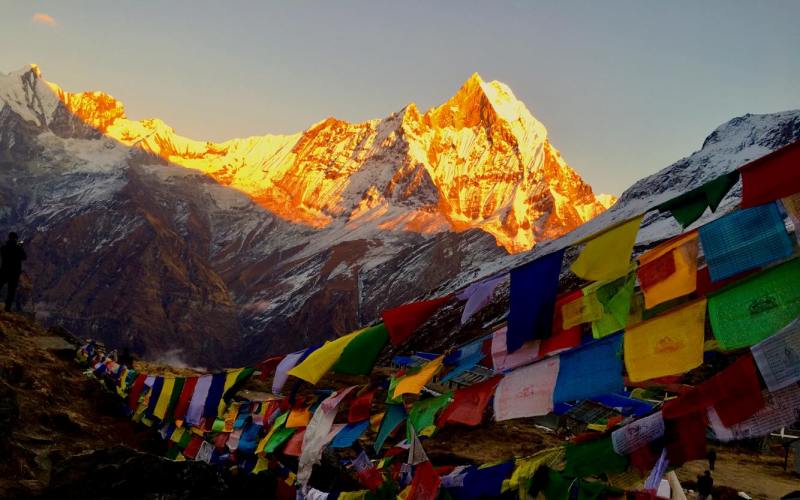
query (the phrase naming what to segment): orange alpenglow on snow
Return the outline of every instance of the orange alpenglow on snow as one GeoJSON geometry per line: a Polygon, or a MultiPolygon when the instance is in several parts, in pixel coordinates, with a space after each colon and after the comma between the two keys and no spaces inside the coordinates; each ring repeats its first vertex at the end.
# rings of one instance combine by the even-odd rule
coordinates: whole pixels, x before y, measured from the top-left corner
{"type": "Polygon", "coordinates": [[[316,228],[338,225],[354,229],[369,223],[385,231],[405,231],[427,234],[478,228],[494,236],[498,244],[511,253],[529,250],[540,240],[558,237],[606,210],[617,199],[610,195],[597,195],[565,161],[549,141],[547,130],[505,84],[495,81],[485,83],[477,73],[471,76],[449,101],[422,114],[413,103],[387,117],[354,124],[330,117],[297,134],[256,136],[215,143],[184,138],[160,119],[130,120],[121,102],[102,92],[69,93],[50,82],[46,83],[71,112],[100,132],[128,146],[142,149],[180,166],[206,174],[218,182],[239,191],[270,212],[286,220],[316,228]]]}

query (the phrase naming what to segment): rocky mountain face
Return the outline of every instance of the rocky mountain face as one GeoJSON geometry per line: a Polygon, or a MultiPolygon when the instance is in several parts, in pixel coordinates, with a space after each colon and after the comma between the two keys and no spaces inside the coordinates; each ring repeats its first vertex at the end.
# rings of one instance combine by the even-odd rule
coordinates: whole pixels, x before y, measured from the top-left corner
{"type": "Polygon", "coordinates": [[[158,119],[129,120],[122,104],[103,92],[70,93],[45,80],[36,66],[0,76],[0,227],[18,230],[27,241],[32,288],[23,292],[41,319],[153,358],[165,354],[192,364],[215,366],[253,361],[270,352],[284,352],[339,335],[378,317],[381,310],[411,300],[448,283],[462,282],[485,271],[488,264],[567,232],[605,210],[614,197],[596,196],[550,144],[546,130],[504,84],[472,76],[449,101],[422,114],[413,103],[384,119],[355,124],[329,118],[296,135],[262,136],[215,143],[186,139],[158,119]]]}

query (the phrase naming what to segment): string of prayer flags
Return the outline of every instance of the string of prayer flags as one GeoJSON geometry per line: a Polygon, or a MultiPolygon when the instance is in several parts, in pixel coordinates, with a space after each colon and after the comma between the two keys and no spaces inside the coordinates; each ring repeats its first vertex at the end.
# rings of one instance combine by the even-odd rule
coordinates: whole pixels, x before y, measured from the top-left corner
{"type": "Polygon", "coordinates": [[[769,390],[773,392],[800,381],[800,318],[793,321],[777,333],[751,347],[751,351],[759,371],[769,390]]]}
{"type": "Polygon", "coordinates": [[[698,412],[672,419],[665,418],[665,435],[664,440],[666,444],[667,457],[671,466],[679,466],[688,461],[706,458],[706,430],[707,422],[705,412],[698,412]]]}
{"type": "Polygon", "coordinates": [[[692,231],[664,243],[640,256],[637,274],[644,297],[646,308],[650,309],[669,300],[689,294],[697,288],[697,257],[699,249],[698,232],[692,231]]]}
{"type": "Polygon", "coordinates": [[[348,424],[338,433],[336,435],[330,445],[333,448],[350,448],[356,440],[365,432],[369,425],[369,420],[364,420],[360,422],[348,424]]]}
{"type": "Polygon", "coordinates": [[[761,437],[769,434],[783,427],[787,427],[797,422],[797,408],[800,408],[800,385],[792,384],[776,391],[763,393],[765,404],[763,408],[745,420],[729,427],[724,426],[714,408],[709,408],[708,413],[709,421],[717,439],[724,441],[740,440],[761,437]]]}
{"type": "Polygon", "coordinates": [[[280,361],[276,368],[272,386],[272,393],[277,395],[281,394],[282,389],[288,379],[288,372],[298,363],[305,353],[306,349],[300,351],[294,352],[287,355],[280,361]]]}
{"type": "Polygon", "coordinates": [[[525,367],[519,368],[504,376],[495,391],[494,404],[495,420],[500,421],[516,418],[544,415],[553,410],[553,395],[559,371],[559,357],[552,357],[525,367]]]}
{"type": "Polygon", "coordinates": [[[618,454],[623,455],[631,454],[635,450],[640,448],[660,438],[664,435],[664,420],[661,412],[656,412],[646,417],[638,419],[612,432],[611,437],[614,451],[618,454]]]}
{"type": "Polygon", "coordinates": [[[639,216],[607,230],[598,235],[593,236],[586,244],[578,258],[571,266],[572,272],[579,277],[591,281],[604,281],[616,279],[627,274],[630,266],[631,255],[635,241],[643,216],[639,216]]]}
{"type": "Polygon", "coordinates": [[[288,374],[306,381],[314,385],[333,367],[340,358],[346,347],[363,332],[357,331],[327,342],[322,346],[309,354],[302,362],[300,362],[288,371],[288,374]]]}
{"type": "Polygon", "coordinates": [[[742,178],[742,198],[741,207],[746,208],[764,204],[774,200],[800,192],[800,174],[797,167],[800,163],[800,141],[797,141],[751,162],[739,168],[742,178]]]}
{"type": "Polygon", "coordinates": [[[622,335],[615,335],[591,343],[578,349],[565,352],[560,355],[560,366],[553,397],[554,403],[584,400],[600,395],[618,392],[624,390],[623,367],[621,357],[622,335]]]}
{"type": "Polygon", "coordinates": [[[410,431],[413,430],[418,433],[422,433],[426,429],[434,425],[436,418],[436,414],[447,406],[452,399],[452,393],[446,393],[439,396],[415,402],[410,411],[408,417],[407,428],[409,431],[408,437],[410,442],[410,431]]]}
{"type": "Polygon", "coordinates": [[[436,500],[441,480],[430,461],[425,461],[416,466],[409,493],[406,500],[436,500]]]}
{"type": "Polygon", "coordinates": [[[699,366],[703,360],[703,353],[705,326],[706,300],[702,299],[690,303],[678,309],[630,327],[624,332],[624,360],[629,379],[634,383],[658,377],[683,373],[699,366]]]}
{"type": "Polygon", "coordinates": [[[364,328],[360,332],[344,349],[339,359],[331,369],[336,373],[354,375],[369,375],[381,351],[389,339],[389,333],[383,323],[364,328]]]}
{"type": "Polygon", "coordinates": [[[635,285],[635,275],[631,274],[611,282],[603,283],[599,282],[590,285],[583,289],[584,295],[594,295],[602,307],[603,313],[601,318],[592,322],[592,333],[594,338],[598,339],[620,331],[628,325],[635,285]]]}
{"type": "Polygon", "coordinates": [[[440,298],[424,301],[410,303],[391,309],[382,312],[382,318],[390,336],[392,345],[398,345],[403,343],[412,335],[414,331],[429,319],[446,303],[452,299],[452,295],[448,295],[440,298]]]}
{"type": "Polygon", "coordinates": [[[527,341],[518,349],[512,353],[508,353],[506,340],[507,330],[507,326],[504,326],[492,333],[491,350],[493,366],[495,371],[501,372],[513,369],[530,363],[539,357],[540,341],[536,340],[527,341]]]}
{"type": "Polygon", "coordinates": [[[493,277],[487,279],[470,285],[465,289],[456,295],[459,300],[467,300],[461,317],[461,325],[463,325],[477,312],[487,305],[490,301],[495,288],[505,279],[505,275],[493,277]]]}
{"type": "Polygon", "coordinates": [[[394,398],[406,394],[419,394],[423,388],[435,375],[441,367],[445,356],[439,356],[421,367],[416,373],[408,374],[397,380],[396,385],[392,394],[394,398]]]}
{"type": "Polygon", "coordinates": [[[711,212],[715,212],[722,200],[739,179],[739,172],[732,172],[707,182],[701,186],[661,204],[656,208],[661,212],[670,212],[683,228],[685,228],[701,217],[707,208],[711,208],[711,212]]]}
{"type": "Polygon", "coordinates": [[[554,312],[560,272],[564,253],[563,249],[539,258],[531,262],[512,270],[510,274],[510,307],[506,335],[506,346],[507,352],[512,353],[522,348],[526,341],[550,337],[552,333],[554,312]]]}
{"type": "Polygon", "coordinates": [[[383,418],[376,438],[374,444],[374,449],[377,454],[380,451],[385,441],[406,418],[406,414],[404,406],[401,404],[389,404],[383,418]]]}
{"type": "Polygon", "coordinates": [[[800,266],[800,259],[796,258],[741,281],[714,294],[709,297],[708,310],[714,336],[723,350],[731,350],[750,346],[777,332],[800,315],[800,266]]]}
{"type": "Polygon", "coordinates": [[[566,475],[580,478],[603,474],[622,473],[628,468],[628,456],[618,454],[614,451],[611,436],[578,443],[567,443],[565,447],[565,457],[566,465],[564,471],[566,475]]]}
{"type": "Polygon", "coordinates": [[[442,427],[448,423],[457,423],[472,426],[476,426],[480,424],[487,406],[501,377],[497,376],[458,390],[455,393],[453,401],[442,413],[437,422],[437,426],[442,427]]]}
{"type": "Polygon", "coordinates": [[[713,281],[718,281],[748,270],[755,269],[790,256],[792,252],[792,243],[787,233],[782,217],[776,204],[770,204],[737,211],[704,225],[698,228],[707,264],[713,281]]]}
{"type": "Polygon", "coordinates": [[[376,392],[375,390],[367,390],[352,400],[348,412],[348,423],[355,423],[364,420],[369,421],[372,402],[376,392]]]}

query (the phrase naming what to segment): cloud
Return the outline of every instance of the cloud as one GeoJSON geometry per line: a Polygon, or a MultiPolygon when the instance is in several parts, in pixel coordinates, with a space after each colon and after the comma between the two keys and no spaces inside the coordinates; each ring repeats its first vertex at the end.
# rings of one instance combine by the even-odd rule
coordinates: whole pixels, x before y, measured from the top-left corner
{"type": "Polygon", "coordinates": [[[43,24],[54,28],[57,24],[56,20],[51,16],[45,13],[37,12],[32,17],[32,22],[39,24],[43,24]]]}

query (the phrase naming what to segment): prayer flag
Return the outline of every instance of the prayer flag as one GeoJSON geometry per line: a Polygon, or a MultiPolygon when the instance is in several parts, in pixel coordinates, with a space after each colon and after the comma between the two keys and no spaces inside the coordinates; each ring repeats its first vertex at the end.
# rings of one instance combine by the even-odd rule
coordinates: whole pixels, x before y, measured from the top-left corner
{"type": "Polygon", "coordinates": [[[226,373],[222,373],[218,374],[213,374],[207,397],[204,403],[203,416],[212,421],[216,417],[221,399],[224,392],[226,377],[226,373]]]}
{"type": "Polygon", "coordinates": [[[594,293],[587,295],[581,294],[570,302],[564,304],[561,311],[563,316],[562,324],[564,328],[570,328],[585,323],[596,321],[601,319],[604,313],[603,307],[594,293]]]}
{"type": "Polygon", "coordinates": [[[175,378],[169,401],[167,407],[165,418],[162,420],[170,421],[175,421],[174,412],[177,406],[181,396],[183,388],[186,382],[186,379],[182,377],[178,378],[175,378]]]}
{"type": "Polygon", "coordinates": [[[205,375],[198,378],[188,407],[185,420],[189,423],[195,426],[199,425],[201,417],[202,417],[206,399],[208,395],[212,382],[212,375],[205,375]]]}
{"type": "Polygon", "coordinates": [[[187,378],[181,391],[178,402],[173,412],[173,418],[176,420],[183,420],[185,417],[199,377],[191,377],[187,378]]]}
{"type": "Polygon", "coordinates": [[[713,407],[708,410],[709,421],[718,440],[725,441],[748,439],[761,437],[778,430],[782,427],[787,427],[797,422],[797,410],[800,406],[800,385],[792,384],[773,392],[765,392],[761,394],[766,404],[763,408],[745,420],[729,427],[724,426],[720,418],[713,407]]]}
{"type": "Polygon", "coordinates": [[[800,381],[800,319],[796,319],[777,333],[750,348],[761,375],[770,391],[772,392],[800,381]]]}
{"type": "Polygon", "coordinates": [[[554,353],[580,345],[582,330],[581,326],[577,325],[569,327],[565,327],[563,306],[578,298],[583,297],[582,290],[575,290],[575,291],[558,296],[556,301],[552,335],[549,338],[541,340],[539,355],[543,356],[547,354],[554,353]]]}
{"type": "Polygon", "coordinates": [[[288,428],[284,426],[281,426],[273,432],[268,441],[264,447],[264,453],[273,453],[282,445],[290,439],[292,435],[296,432],[296,428],[288,428]]]}
{"type": "Polygon", "coordinates": [[[356,440],[362,435],[369,425],[369,420],[364,420],[360,422],[348,424],[337,433],[330,445],[333,448],[350,448],[356,440]]]}
{"type": "Polygon", "coordinates": [[[419,327],[423,324],[439,310],[443,305],[451,300],[452,296],[447,294],[447,296],[435,299],[405,304],[395,308],[383,311],[382,318],[391,338],[392,345],[398,345],[406,341],[414,332],[419,327]]]}
{"type": "Polygon", "coordinates": [[[369,419],[373,399],[376,392],[375,390],[367,390],[362,394],[355,398],[350,404],[348,415],[348,423],[354,423],[369,419]]]}
{"type": "Polygon", "coordinates": [[[742,176],[742,201],[741,206],[745,208],[764,204],[800,191],[800,141],[796,141],[784,147],[751,162],[739,168],[742,176]]]}
{"type": "Polygon", "coordinates": [[[724,425],[731,426],[745,420],[764,407],[758,375],[752,356],[748,354],[741,357],[728,367],[705,383],[711,385],[715,396],[713,405],[724,425]]]}
{"type": "Polygon", "coordinates": [[[706,300],[701,299],[688,304],[678,309],[628,328],[624,334],[624,359],[629,379],[634,382],[638,382],[658,377],[683,373],[700,365],[703,360],[704,332],[705,324],[706,300]]]}
{"type": "Polygon", "coordinates": [[[388,437],[406,418],[406,413],[403,404],[389,404],[381,423],[374,445],[375,452],[379,453],[385,441],[388,437]]]}
{"type": "Polygon", "coordinates": [[[281,355],[268,358],[257,365],[256,367],[260,372],[260,378],[265,381],[268,377],[274,373],[278,365],[283,359],[286,355],[281,355]]]}
{"type": "Polygon", "coordinates": [[[792,255],[792,243],[787,233],[782,217],[776,203],[769,204],[734,212],[700,227],[699,232],[707,264],[713,281],[718,281],[748,270],[757,268],[792,255]]]}
{"type": "Polygon", "coordinates": [[[664,420],[660,411],[636,420],[620,428],[613,431],[611,435],[613,447],[615,452],[622,455],[627,455],[644,446],[662,437],[664,433],[664,420]]]}
{"type": "Polygon", "coordinates": [[[147,408],[145,414],[149,416],[152,416],[155,409],[158,401],[161,394],[164,383],[164,377],[158,376],[154,378],[153,383],[150,390],[147,408]]]}
{"type": "Polygon", "coordinates": [[[298,429],[290,438],[287,442],[283,450],[284,455],[297,457],[301,456],[302,450],[302,444],[304,437],[305,432],[305,428],[301,429],[298,429]]]}
{"type": "Polygon", "coordinates": [[[413,427],[409,427],[408,432],[410,435],[409,440],[409,451],[407,460],[407,464],[412,465],[417,465],[423,462],[429,461],[424,449],[413,427]]]}
{"type": "Polygon", "coordinates": [[[131,411],[134,411],[137,407],[139,402],[139,398],[144,387],[146,376],[145,374],[138,374],[134,382],[128,395],[128,406],[131,411]]]}
{"type": "Polygon", "coordinates": [[[280,361],[276,368],[275,375],[273,379],[272,390],[272,394],[281,394],[282,389],[288,378],[288,373],[302,358],[306,351],[305,349],[287,355],[280,361]]]}
{"type": "Polygon", "coordinates": [[[169,402],[171,398],[175,383],[175,378],[171,377],[165,377],[163,380],[163,384],[157,401],[153,411],[153,416],[163,421],[167,412],[169,402]]]}
{"type": "Polygon", "coordinates": [[[287,428],[295,428],[306,427],[311,419],[312,414],[309,408],[303,407],[295,407],[297,408],[292,408],[288,414],[286,425],[287,428]]]}
{"type": "Polygon", "coordinates": [[[638,216],[628,221],[592,236],[575,262],[571,266],[572,272],[579,277],[591,281],[603,281],[616,279],[627,274],[630,267],[631,255],[636,238],[643,216],[638,216]]]}
{"type": "Polygon", "coordinates": [[[748,347],[774,334],[800,315],[800,259],[796,258],[787,262],[741,281],[710,296],[708,305],[710,321],[714,335],[722,349],[729,350],[748,347]]]}
{"type": "Polygon", "coordinates": [[[572,443],[566,443],[566,465],[564,471],[566,475],[578,478],[604,474],[622,473],[628,468],[628,456],[617,454],[614,450],[611,437],[606,437],[576,444],[572,443]]]}
{"type": "Polygon", "coordinates": [[[435,423],[437,413],[448,405],[452,399],[452,393],[446,393],[439,396],[415,402],[408,416],[408,429],[414,429],[418,434],[435,423]]]}
{"type": "Polygon", "coordinates": [[[618,392],[624,389],[622,360],[621,359],[622,335],[614,335],[561,354],[558,375],[553,398],[555,403],[583,400],[606,394],[618,392]]]}
{"type": "Polygon", "coordinates": [[[312,384],[316,384],[337,362],[348,344],[361,334],[363,331],[357,331],[328,342],[308,355],[305,359],[288,371],[288,374],[306,381],[312,384]]]}
{"type": "Polygon", "coordinates": [[[602,307],[603,313],[600,319],[592,322],[592,334],[595,339],[599,339],[622,330],[627,326],[631,313],[632,298],[634,294],[635,282],[635,275],[631,274],[626,277],[620,278],[614,281],[605,283],[599,282],[590,285],[583,289],[584,295],[594,295],[602,307]]]}
{"type": "Polygon", "coordinates": [[[465,476],[462,488],[453,491],[455,498],[460,499],[496,498],[500,496],[504,480],[510,476],[514,468],[514,461],[508,461],[496,465],[480,468],[470,468],[465,476]]]}
{"type": "Polygon", "coordinates": [[[689,294],[697,288],[697,259],[699,244],[697,232],[693,231],[663,243],[639,257],[639,265],[637,273],[645,301],[645,306],[649,309],[669,300],[689,294]]]}
{"type": "Polygon", "coordinates": [[[454,367],[445,375],[440,378],[441,383],[457,378],[462,374],[474,368],[485,356],[482,352],[479,351],[466,357],[461,358],[456,366],[454,367]]]}
{"type": "Polygon", "coordinates": [[[519,368],[503,377],[495,392],[494,404],[495,420],[500,421],[516,418],[544,415],[553,410],[553,392],[555,387],[559,369],[559,357],[552,357],[525,367],[519,368]]]}
{"type": "Polygon", "coordinates": [[[389,334],[384,324],[380,324],[362,329],[359,334],[345,347],[339,359],[333,367],[333,371],[337,373],[355,375],[369,375],[381,351],[389,339],[389,334]]]}
{"type": "Polygon", "coordinates": [[[732,172],[707,182],[701,186],[661,204],[656,208],[661,212],[669,211],[684,229],[701,217],[708,207],[714,212],[729,191],[736,183],[739,177],[739,172],[732,172]]]}
{"type": "Polygon", "coordinates": [[[530,480],[541,466],[554,466],[562,461],[564,456],[563,447],[558,447],[540,451],[534,455],[529,457],[516,459],[514,469],[509,480],[504,482],[503,491],[517,491],[520,498],[524,499],[528,498],[528,488],[530,480]]]}
{"type": "Polygon", "coordinates": [[[483,281],[469,285],[466,289],[457,294],[458,299],[467,301],[464,307],[461,318],[461,324],[463,325],[477,312],[488,304],[496,287],[507,277],[504,275],[490,278],[483,281]]]}
{"type": "Polygon", "coordinates": [[[438,427],[442,427],[447,423],[458,423],[471,426],[475,426],[481,423],[486,408],[492,396],[497,385],[501,381],[501,376],[496,376],[482,382],[460,389],[455,392],[453,403],[443,411],[438,420],[438,427]]]}
{"type": "Polygon", "coordinates": [[[441,481],[433,466],[429,460],[416,466],[414,476],[411,485],[411,489],[406,500],[436,500],[438,491],[441,481]]]}
{"type": "Polygon", "coordinates": [[[404,394],[419,394],[424,386],[431,380],[441,367],[443,362],[444,356],[440,356],[420,367],[418,372],[404,376],[398,380],[392,394],[394,398],[404,394]]]}
{"type": "Polygon", "coordinates": [[[705,412],[697,412],[673,419],[665,419],[665,435],[664,440],[666,444],[667,455],[670,466],[679,466],[688,461],[706,458],[706,417],[705,412]]]}
{"type": "Polygon", "coordinates": [[[338,391],[327,398],[322,402],[313,414],[305,433],[302,448],[302,453],[299,460],[298,467],[297,479],[301,485],[306,486],[310,478],[313,466],[320,461],[323,449],[333,438],[332,432],[337,411],[337,405],[356,387],[350,387],[338,391]]]}
{"type": "Polygon", "coordinates": [[[493,361],[493,366],[496,371],[501,372],[513,369],[531,363],[539,357],[540,340],[527,341],[518,349],[512,353],[507,352],[507,326],[503,327],[493,332],[491,344],[491,353],[493,361]]]}
{"type": "Polygon", "coordinates": [[[552,333],[554,312],[560,272],[564,253],[564,249],[540,257],[533,261],[511,271],[510,286],[510,310],[508,318],[508,328],[506,333],[507,351],[511,353],[523,347],[526,341],[550,337],[552,333]]]}

